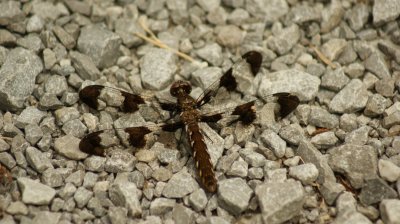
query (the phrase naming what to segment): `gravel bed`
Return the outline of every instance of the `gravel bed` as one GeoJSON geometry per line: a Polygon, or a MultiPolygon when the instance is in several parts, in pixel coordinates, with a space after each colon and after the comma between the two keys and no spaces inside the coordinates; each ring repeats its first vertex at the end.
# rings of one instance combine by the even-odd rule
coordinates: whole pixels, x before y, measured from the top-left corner
{"type": "MultiPolygon", "coordinates": [[[[119,0],[9,1],[5,0],[0,2],[0,211],[3,224],[24,223],[162,224],[292,223],[399,223],[400,217],[400,22],[400,0],[359,1],[355,0],[119,0]],[[264,100],[275,92],[293,92],[302,102],[293,114],[275,122],[274,113],[275,104],[264,101],[258,106],[256,123],[246,126],[238,124],[222,126],[201,125],[218,179],[218,191],[214,194],[206,192],[198,182],[189,145],[181,132],[151,135],[144,149],[135,149],[119,144],[109,150],[106,157],[91,156],[79,150],[79,141],[88,133],[98,130],[147,122],[157,123],[166,119],[169,115],[150,104],[131,114],[123,114],[111,106],[99,111],[91,110],[79,100],[78,92],[83,86],[99,84],[155,96],[160,99],[170,99],[169,88],[173,81],[183,79],[193,83],[193,96],[197,96],[234,63],[241,55],[250,50],[260,51],[263,56],[262,69],[253,80],[238,74],[242,94],[222,91],[209,107],[220,111],[224,105],[247,101],[257,98],[264,100]],[[172,50],[160,48],[150,42],[162,43],[190,57],[181,57],[172,50]],[[158,39],[144,40],[143,36],[150,38],[149,29],[158,39]]],[[[107,104],[116,100],[109,95],[107,104]]]]}

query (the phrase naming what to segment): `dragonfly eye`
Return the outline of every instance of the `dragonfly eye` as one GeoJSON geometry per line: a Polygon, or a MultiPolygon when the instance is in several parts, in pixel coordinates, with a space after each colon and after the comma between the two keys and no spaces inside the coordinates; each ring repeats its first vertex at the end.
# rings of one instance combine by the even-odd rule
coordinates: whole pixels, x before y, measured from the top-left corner
{"type": "Polygon", "coordinates": [[[192,89],[191,85],[187,82],[183,81],[177,81],[171,86],[170,90],[170,94],[175,97],[178,96],[179,92],[182,91],[186,93],[186,94],[190,94],[190,93],[192,89]]]}

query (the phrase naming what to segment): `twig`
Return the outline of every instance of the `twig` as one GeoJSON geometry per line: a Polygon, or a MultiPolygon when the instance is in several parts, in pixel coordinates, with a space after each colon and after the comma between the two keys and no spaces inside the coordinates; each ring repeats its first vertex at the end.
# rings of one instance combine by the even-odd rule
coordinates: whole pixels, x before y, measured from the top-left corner
{"type": "Polygon", "coordinates": [[[336,67],[336,65],[330,60],[320,51],[319,50],[319,49],[311,44],[310,43],[310,48],[314,51],[321,60],[322,61],[326,64],[333,68],[334,70],[336,67]]]}
{"type": "Polygon", "coordinates": [[[186,54],[170,47],[157,38],[153,32],[149,29],[145,23],[144,19],[139,19],[139,24],[143,29],[144,31],[150,35],[150,37],[148,37],[140,33],[136,32],[132,33],[135,35],[154,45],[159,47],[170,51],[174,53],[180,57],[193,63],[195,61],[193,58],[186,54]]]}

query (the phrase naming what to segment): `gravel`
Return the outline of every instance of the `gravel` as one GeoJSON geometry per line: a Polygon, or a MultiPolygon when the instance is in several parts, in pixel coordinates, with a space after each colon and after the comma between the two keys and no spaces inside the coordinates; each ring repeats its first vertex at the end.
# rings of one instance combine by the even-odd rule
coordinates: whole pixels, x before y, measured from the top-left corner
{"type": "Polygon", "coordinates": [[[2,219],[4,223],[312,223],[398,223],[400,211],[400,142],[397,136],[400,132],[400,106],[398,93],[400,85],[400,34],[399,30],[400,2],[395,0],[355,1],[222,0],[110,1],[105,2],[69,0],[61,1],[6,1],[0,3],[0,175],[2,219]],[[218,124],[200,124],[218,182],[217,193],[208,193],[200,183],[185,132],[151,134],[144,149],[137,150],[127,146],[122,137],[110,139],[106,157],[88,155],[79,150],[79,142],[88,133],[99,130],[125,127],[145,123],[152,125],[168,120],[169,115],[154,104],[146,105],[134,114],[123,114],[114,106],[118,101],[111,95],[104,96],[100,111],[92,110],[79,100],[78,90],[87,85],[99,84],[145,94],[150,99],[169,99],[169,86],[176,80],[189,80],[192,84],[194,98],[217,80],[241,55],[250,50],[260,51],[264,58],[257,77],[250,76],[243,64],[236,65],[233,74],[238,80],[238,92],[219,91],[216,98],[205,107],[223,112],[225,107],[257,98],[257,119],[251,126],[218,124]],[[272,94],[284,91],[297,95],[301,102],[297,109],[286,118],[274,120],[276,105],[269,100],[272,94]],[[134,34],[147,35],[143,23],[161,42],[194,58],[194,63],[186,61],[171,50],[158,47],[134,34]],[[9,172],[13,179],[11,185],[3,172],[9,172]]]}

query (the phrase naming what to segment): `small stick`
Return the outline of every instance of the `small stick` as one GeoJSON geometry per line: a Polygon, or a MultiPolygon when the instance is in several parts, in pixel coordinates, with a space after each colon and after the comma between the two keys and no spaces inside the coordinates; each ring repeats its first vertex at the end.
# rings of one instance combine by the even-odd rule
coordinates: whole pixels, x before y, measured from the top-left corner
{"type": "Polygon", "coordinates": [[[310,44],[311,49],[314,50],[314,51],[321,60],[322,61],[326,64],[333,68],[334,70],[337,67],[333,62],[326,57],[320,50],[319,52],[319,49],[314,46],[310,44]]]}
{"type": "Polygon", "coordinates": [[[150,35],[150,38],[144,35],[137,32],[134,32],[133,34],[156,46],[157,46],[160,48],[166,49],[173,52],[174,53],[180,57],[191,62],[195,62],[195,60],[193,58],[186,54],[170,47],[162,42],[162,41],[157,38],[153,32],[149,29],[145,23],[144,19],[139,19],[139,24],[145,31],[147,33],[150,35]]]}

